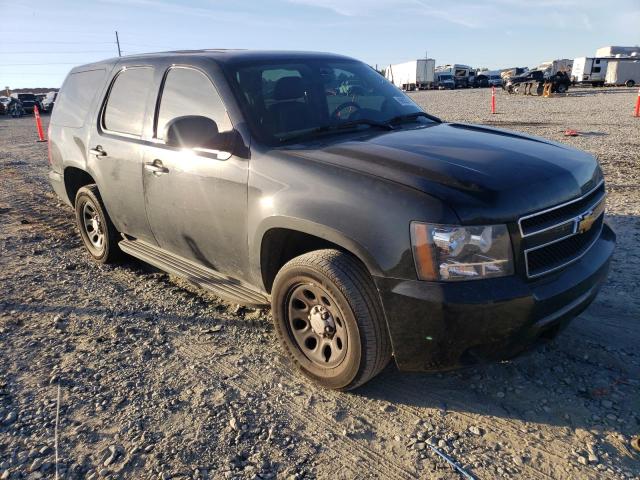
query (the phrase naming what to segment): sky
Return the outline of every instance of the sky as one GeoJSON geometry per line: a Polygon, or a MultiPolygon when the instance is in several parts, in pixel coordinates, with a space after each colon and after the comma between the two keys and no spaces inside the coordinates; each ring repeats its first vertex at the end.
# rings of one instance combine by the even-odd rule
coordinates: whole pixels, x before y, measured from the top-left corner
{"type": "Polygon", "coordinates": [[[0,88],[59,87],[68,71],[76,65],[116,56],[115,31],[119,32],[123,54],[182,49],[217,48],[277,49],[323,51],[345,54],[379,67],[427,56],[436,59],[436,64],[459,63],[492,69],[519,66],[534,66],[552,59],[594,55],[596,48],[609,45],[640,45],[640,0],[618,0],[613,7],[603,0],[539,0],[533,3],[522,0],[266,0],[259,1],[219,0],[47,0],[0,0],[3,17],[0,23],[0,88]]]}

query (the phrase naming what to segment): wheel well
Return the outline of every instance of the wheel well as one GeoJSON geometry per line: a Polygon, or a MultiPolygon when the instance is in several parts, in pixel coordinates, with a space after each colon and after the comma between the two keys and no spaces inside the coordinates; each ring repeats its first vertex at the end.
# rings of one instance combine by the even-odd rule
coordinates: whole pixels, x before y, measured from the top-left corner
{"type": "Polygon", "coordinates": [[[322,238],[312,235],[294,230],[279,228],[275,228],[266,232],[263,238],[261,246],[261,269],[263,282],[267,292],[270,293],[275,277],[282,266],[292,259],[302,254],[321,249],[330,248],[341,250],[346,250],[334,243],[322,238]]]}
{"type": "Polygon", "coordinates": [[[80,169],[73,167],[67,167],[64,171],[64,182],[67,195],[72,205],[75,204],[75,197],[78,190],[84,186],[95,183],[95,180],[86,172],[80,169]]]}

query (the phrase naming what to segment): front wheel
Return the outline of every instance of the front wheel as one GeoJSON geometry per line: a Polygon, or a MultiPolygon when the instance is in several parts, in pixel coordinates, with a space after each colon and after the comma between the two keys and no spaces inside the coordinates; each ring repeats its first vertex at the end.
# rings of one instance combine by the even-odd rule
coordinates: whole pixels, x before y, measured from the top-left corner
{"type": "Polygon", "coordinates": [[[344,391],[353,389],[363,384],[378,374],[390,362],[391,348],[382,308],[372,279],[365,267],[349,253],[328,249],[308,253],[290,260],[277,274],[272,291],[272,311],[278,337],[285,351],[302,374],[323,387],[344,391]]]}
{"type": "Polygon", "coordinates": [[[625,84],[625,86],[630,88],[635,86],[635,81],[633,80],[628,80],[625,84]]]}

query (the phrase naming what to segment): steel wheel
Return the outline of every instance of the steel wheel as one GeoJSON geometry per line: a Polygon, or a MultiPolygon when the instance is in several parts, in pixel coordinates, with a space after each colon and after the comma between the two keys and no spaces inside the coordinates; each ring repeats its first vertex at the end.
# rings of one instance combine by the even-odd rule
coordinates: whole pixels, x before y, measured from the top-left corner
{"type": "Polygon", "coordinates": [[[122,253],[118,247],[119,235],[105,209],[96,185],[88,185],[79,189],[75,198],[76,223],[85,247],[96,262],[103,263],[110,263],[118,260],[122,253]]]}
{"type": "Polygon", "coordinates": [[[286,353],[302,374],[322,387],[340,390],[350,390],[361,385],[379,373],[387,364],[391,356],[391,348],[384,318],[373,281],[363,264],[349,253],[333,249],[324,249],[306,253],[294,258],[285,264],[277,274],[272,287],[272,312],[277,335],[286,353]]]}
{"type": "Polygon", "coordinates": [[[96,250],[101,251],[104,249],[105,234],[102,222],[94,204],[90,201],[87,201],[84,205],[82,215],[84,229],[88,239],[96,250]]]}
{"type": "Polygon", "coordinates": [[[287,317],[289,330],[301,352],[313,363],[324,368],[332,368],[338,366],[344,360],[348,346],[348,333],[344,324],[344,315],[331,295],[319,286],[312,284],[303,284],[292,287],[288,302],[287,317]]]}

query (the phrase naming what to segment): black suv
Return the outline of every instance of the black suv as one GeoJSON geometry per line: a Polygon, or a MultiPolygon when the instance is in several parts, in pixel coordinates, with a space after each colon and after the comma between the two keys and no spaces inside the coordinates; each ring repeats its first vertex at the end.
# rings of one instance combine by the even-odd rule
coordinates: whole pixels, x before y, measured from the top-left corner
{"type": "Polygon", "coordinates": [[[401,370],[443,370],[480,361],[511,357],[540,338],[550,338],[590,304],[606,277],[616,237],[604,220],[605,189],[601,169],[593,156],[554,142],[482,126],[445,123],[421,110],[412,100],[368,66],[345,56],[315,53],[202,50],[143,55],[107,60],[73,69],[62,86],[50,124],[50,180],[57,194],[74,208],[83,242],[95,262],[114,262],[124,252],[191,281],[229,300],[249,305],[271,305],[277,334],[290,359],[306,376],[326,387],[345,390],[360,386],[383,369],[392,355],[401,370]]]}
{"type": "Polygon", "coordinates": [[[37,99],[35,94],[31,93],[14,93],[10,95],[21,102],[23,110],[29,113],[33,113],[34,107],[37,103],[37,99]]]}

